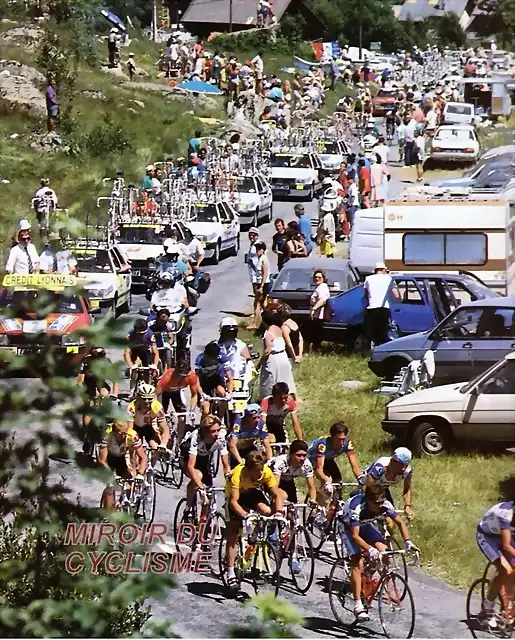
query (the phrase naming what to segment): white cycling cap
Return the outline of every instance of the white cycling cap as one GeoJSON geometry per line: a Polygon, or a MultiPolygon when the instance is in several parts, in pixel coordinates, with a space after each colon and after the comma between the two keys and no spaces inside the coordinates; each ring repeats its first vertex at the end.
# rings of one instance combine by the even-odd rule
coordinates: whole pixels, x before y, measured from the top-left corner
{"type": "Polygon", "coordinates": [[[230,317],[226,317],[221,320],[220,325],[220,331],[224,328],[231,327],[238,327],[238,323],[237,322],[234,318],[230,317]]]}
{"type": "Polygon", "coordinates": [[[26,219],[22,219],[19,223],[19,231],[31,230],[31,225],[29,221],[26,219]]]}

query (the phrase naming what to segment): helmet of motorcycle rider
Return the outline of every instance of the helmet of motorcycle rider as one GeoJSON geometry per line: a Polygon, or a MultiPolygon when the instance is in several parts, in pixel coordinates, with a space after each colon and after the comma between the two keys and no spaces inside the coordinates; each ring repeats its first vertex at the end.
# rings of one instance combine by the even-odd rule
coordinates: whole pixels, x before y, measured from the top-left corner
{"type": "Polygon", "coordinates": [[[404,447],[398,447],[393,454],[392,459],[398,462],[403,465],[408,465],[412,458],[412,453],[408,448],[404,447]]]}
{"type": "Polygon", "coordinates": [[[220,330],[221,332],[225,330],[237,330],[238,326],[237,322],[234,318],[230,317],[226,317],[221,320],[220,325],[220,330]]]}
{"type": "Polygon", "coordinates": [[[332,181],[330,177],[325,177],[323,181],[322,180],[322,185],[330,186],[332,185],[332,181]]]}
{"type": "Polygon", "coordinates": [[[165,271],[159,274],[159,281],[162,283],[167,283],[171,284],[175,282],[175,280],[174,276],[171,272],[167,271],[165,271]]]}
{"type": "Polygon", "coordinates": [[[180,253],[179,246],[177,242],[174,238],[167,238],[163,243],[163,247],[166,254],[171,255],[177,255],[177,257],[180,253]]]}
{"type": "Polygon", "coordinates": [[[151,384],[142,382],[137,386],[136,391],[136,396],[142,399],[154,399],[156,388],[151,384]]]}

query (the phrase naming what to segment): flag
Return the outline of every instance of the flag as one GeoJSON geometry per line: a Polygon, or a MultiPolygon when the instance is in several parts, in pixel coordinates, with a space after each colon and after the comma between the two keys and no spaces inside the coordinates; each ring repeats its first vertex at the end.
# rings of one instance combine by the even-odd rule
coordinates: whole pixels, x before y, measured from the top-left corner
{"type": "Polygon", "coordinates": [[[323,45],[324,44],[318,41],[311,41],[310,44],[313,50],[316,60],[319,61],[322,57],[324,53],[323,45]]]}

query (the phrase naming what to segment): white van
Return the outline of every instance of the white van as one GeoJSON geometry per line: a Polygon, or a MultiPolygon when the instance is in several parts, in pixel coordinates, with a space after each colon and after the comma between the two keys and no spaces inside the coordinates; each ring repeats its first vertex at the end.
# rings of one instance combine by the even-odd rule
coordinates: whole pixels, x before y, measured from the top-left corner
{"type": "Polygon", "coordinates": [[[475,114],[474,109],[474,105],[470,103],[454,102],[447,102],[444,108],[442,120],[442,123],[449,124],[467,124],[471,125],[474,124],[474,118],[475,114]]]}
{"type": "Polygon", "coordinates": [[[349,240],[348,257],[354,267],[359,271],[362,277],[373,273],[376,263],[383,261],[384,214],[384,207],[356,210],[349,240]]]}

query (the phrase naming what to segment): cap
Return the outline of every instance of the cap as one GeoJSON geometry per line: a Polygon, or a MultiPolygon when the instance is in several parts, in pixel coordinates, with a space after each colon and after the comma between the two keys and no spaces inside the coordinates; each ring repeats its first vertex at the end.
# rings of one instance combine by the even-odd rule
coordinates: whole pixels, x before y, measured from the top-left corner
{"type": "Polygon", "coordinates": [[[412,457],[412,453],[408,448],[404,447],[398,447],[394,452],[392,458],[399,463],[407,465],[411,461],[412,457]]]}
{"type": "Polygon", "coordinates": [[[29,230],[31,229],[31,225],[29,221],[25,219],[22,219],[19,223],[19,231],[24,231],[29,230]]]}
{"type": "Polygon", "coordinates": [[[145,170],[148,172],[149,171],[153,171],[154,169],[154,165],[148,165],[145,170]]]}
{"type": "Polygon", "coordinates": [[[257,227],[251,227],[248,231],[249,234],[254,234],[259,235],[259,231],[257,227]]]}
{"type": "Polygon", "coordinates": [[[380,270],[386,270],[387,268],[384,262],[377,262],[375,266],[375,271],[380,270]]]}
{"type": "Polygon", "coordinates": [[[262,410],[259,404],[255,403],[248,404],[244,411],[245,415],[257,416],[262,414],[262,410]]]}
{"type": "Polygon", "coordinates": [[[230,317],[226,317],[221,320],[220,325],[220,330],[231,327],[234,328],[238,328],[238,324],[236,320],[234,318],[230,317]]]}

